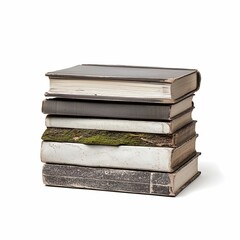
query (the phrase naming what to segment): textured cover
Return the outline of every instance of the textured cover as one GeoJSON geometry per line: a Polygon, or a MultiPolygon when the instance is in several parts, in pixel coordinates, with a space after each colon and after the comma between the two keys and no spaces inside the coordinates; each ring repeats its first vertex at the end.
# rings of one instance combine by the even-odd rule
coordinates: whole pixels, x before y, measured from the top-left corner
{"type": "Polygon", "coordinates": [[[70,165],[48,164],[44,164],[42,173],[44,185],[78,188],[95,189],[99,190],[112,191],[135,193],[169,196],[175,196],[196,178],[201,174],[198,171],[194,176],[189,178],[177,191],[173,192],[173,186],[175,179],[175,174],[196,158],[198,154],[173,173],[167,173],[143,171],[125,170],[119,169],[101,168],[85,167],[70,165]]]}
{"type": "Polygon", "coordinates": [[[41,161],[47,163],[66,164],[70,164],[82,166],[105,167],[127,169],[134,169],[167,172],[173,172],[181,165],[192,157],[196,152],[195,146],[197,135],[177,147],[161,147],[139,146],[132,146],[122,145],[118,146],[102,145],[90,145],[77,143],[61,142],[43,141],[41,148],[41,161]]]}
{"type": "Polygon", "coordinates": [[[144,133],[122,132],[111,131],[99,130],[81,129],[57,128],[47,128],[42,136],[42,140],[46,141],[61,142],[67,142],[87,144],[103,145],[120,146],[118,145],[139,146],[153,146],[160,147],[158,146],[171,147],[176,147],[180,145],[191,138],[196,135],[195,128],[195,121],[191,122],[193,123],[188,124],[173,134],[152,134],[144,133]]]}
{"type": "MultiPolygon", "coordinates": [[[[150,103],[113,102],[101,101],[75,100],[53,98],[55,99],[47,99],[42,102],[42,111],[44,114],[61,115],[76,116],[91,117],[110,118],[127,119],[150,120],[172,120],[175,116],[170,117],[172,105],[165,105],[150,103]]],[[[191,110],[194,106],[185,110],[187,111],[191,110]]]]}

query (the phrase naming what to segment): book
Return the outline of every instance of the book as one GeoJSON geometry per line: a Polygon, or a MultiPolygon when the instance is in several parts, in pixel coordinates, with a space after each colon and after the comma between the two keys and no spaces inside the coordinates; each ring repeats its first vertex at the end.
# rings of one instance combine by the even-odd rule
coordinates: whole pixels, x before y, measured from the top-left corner
{"type": "Polygon", "coordinates": [[[92,189],[110,191],[134,193],[169,196],[175,196],[200,175],[198,168],[198,153],[193,158],[180,167],[173,173],[169,173],[146,171],[127,170],[123,169],[99,168],[88,167],[68,165],[50,164],[45,164],[42,171],[43,181],[45,185],[51,186],[68,187],[75,188],[92,189]]]}
{"type": "Polygon", "coordinates": [[[172,172],[180,165],[193,155],[196,153],[195,147],[196,137],[198,136],[195,136],[178,147],[160,147],[138,146],[128,146],[122,145],[118,146],[100,145],[90,145],[77,143],[61,142],[43,141],[41,148],[41,161],[45,163],[68,164],[85,166],[118,168],[127,169],[146,170],[155,171],[172,172]]]}
{"type": "Polygon", "coordinates": [[[192,95],[174,104],[166,104],[166,105],[151,103],[138,103],[124,102],[96,101],[78,100],[60,99],[56,98],[52,99],[45,99],[42,103],[42,112],[46,114],[56,115],[79,116],[87,117],[106,118],[128,119],[143,120],[170,120],[183,112],[191,110],[193,106],[193,102],[192,101],[193,95],[192,95]]]}
{"type": "Polygon", "coordinates": [[[46,76],[48,76],[50,84],[49,91],[45,94],[46,96],[68,98],[91,99],[117,101],[149,102],[172,103],[184,96],[194,92],[200,87],[200,73],[195,69],[166,68],[152,67],[127,66],[105,65],[87,65],[85,64],[47,73],[46,76]]]}
{"type": "Polygon", "coordinates": [[[143,146],[158,147],[162,146],[167,147],[175,147],[179,146],[188,140],[196,135],[195,128],[196,121],[193,121],[174,133],[172,134],[154,134],[144,133],[124,132],[110,131],[100,130],[82,129],[60,128],[47,128],[44,132],[42,136],[42,140],[46,141],[61,142],[68,142],[85,144],[100,145],[118,146],[122,145],[133,146],[143,146]]]}
{"type": "Polygon", "coordinates": [[[132,132],[150,133],[163,134],[169,134],[173,133],[179,129],[192,121],[192,108],[190,110],[178,115],[170,121],[155,121],[133,120],[119,119],[97,118],[81,117],[57,115],[47,115],[45,119],[45,126],[48,128],[71,128],[84,129],[107,130],[111,131],[132,132]]]}

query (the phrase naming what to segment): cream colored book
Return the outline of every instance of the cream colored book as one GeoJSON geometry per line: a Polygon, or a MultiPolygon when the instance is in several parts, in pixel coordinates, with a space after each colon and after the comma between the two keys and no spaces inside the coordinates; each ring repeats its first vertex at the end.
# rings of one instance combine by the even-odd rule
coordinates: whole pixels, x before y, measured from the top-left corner
{"type": "Polygon", "coordinates": [[[155,171],[172,172],[187,159],[196,153],[195,147],[196,136],[177,147],[157,147],[135,146],[127,146],[123,145],[119,146],[95,145],[89,145],[77,143],[43,141],[41,148],[41,160],[45,163],[68,164],[78,165],[82,166],[103,167],[129,169],[146,170],[155,171]]]}
{"type": "Polygon", "coordinates": [[[192,121],[192,110],[191,110],[179,115],[171,121],[155,121],[133,120],[115,119],[99,118],[75,117],[65,116],[47,115],[45,122],[46,127],[57,128],[69,128],[84,129],[105,130],[109,131],[130,132],[155,133],[158,134],[171,134],[192,121]]]}

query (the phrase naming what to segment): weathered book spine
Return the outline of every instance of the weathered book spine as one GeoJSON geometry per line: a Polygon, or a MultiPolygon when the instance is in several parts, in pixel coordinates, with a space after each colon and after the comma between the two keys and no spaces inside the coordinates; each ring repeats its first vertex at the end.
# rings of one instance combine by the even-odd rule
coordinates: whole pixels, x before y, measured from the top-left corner
{"type": "Polygon", "coordinates": [[[47,128],[42,136],[42,140],[46,141],[61,142],[68,142],[85,144],[96,145],[103,145],[118,146],[122,145],[135,146],[154,146],[158,147],[162,146],[167,147],[176,147],[180,145],[191,138],[196,135],[195,128],[195,121],[184,127],[173,134],[150,134],[144,133],[122,132],[113,131],[97,130],[85,129],[53,128],[47,128]]]}
{"type": "MultiPolygon", "coordinates": [[[[170,134],[173,132],[172,121],[158,122],[160,121],[152,121],[130,120],[117,119],[97,118],[75,117],[65,116],[47,115],[45,122],[45,126],[51,128],[68,128],[89,129],[102,130],[111,131],[134,132],[148,133],[165,134],[170,134]]],[[[190,122],[191,118],[189,117],[186,123],[190,122]]]]}
{"type": "Polygon", "coordinates": [[[43,141],[41,148],[41,161],[45,163],[68,164],[78,165],[82,166],[103,167],[146,170],[153,171],[172,172],[180,165],[193,155],[196,153],[195,144],[197,135],[183,144],[176,148],[164,147],[129,146],[118,146],[96,145],[90,145],[75,143],[57,142],[43,141]]]}
{"type": "Polygon", "coordinates": [[[87,167],[68,165],[48,164],[44,164],[42,173],[44,185],[54,186],[78,188],[92,189],[99,190],[123,192],[146,194],[156,195],[171,196],[175,196],[189,184],[198,176],[199,176],[200,172],[195,173],[183,182],[181,186],[175,191],[173,186],[179,184],[174,182],[174,178],[176,173],[168,173],[154,172],[142,171],[124,170],[120,169],[98,168],[87,167]]]}
{"type": "Polygon", "coordinates": [[[93,129],[98,130],[114,131],[129,132],[154,133],[152,134],[171,134],[184,126],[192,121],[192,109],[184,112],[176,117],[170,121],[155,121],[133,120],[106,118],[94,118],[73,116],[53,115],[47,115],[45,121],[46,127],[65,128],[93,129]]]}
{"type": "Polygon", "coordinates": [[[60,115],[92,117],[109,118],[127,119],[158,120],[171,120],[170,115],[171,105],[148,104],[130,103],[111,102],[91,101],[71,100],[51,99],[47,99],[42,102],[42,112],[46,114],[60,115]]]}

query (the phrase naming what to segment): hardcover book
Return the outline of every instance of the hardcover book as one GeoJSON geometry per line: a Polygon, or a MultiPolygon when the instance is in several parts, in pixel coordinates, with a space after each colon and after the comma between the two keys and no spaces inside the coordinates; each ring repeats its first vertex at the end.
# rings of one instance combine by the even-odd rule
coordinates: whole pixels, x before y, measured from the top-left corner
{"type": "Polygon", "coordinates": [[[88,65],[79,65],[65,69],[47,73],[46,76],[48,76],[50,80],[50,86],[49,90],[46,94],[46,96],[69,98],[90,99],[118,101],[151,102],[164,103],[173,103],[180,98],[196,91],[200,85],[200,75],[198,71],[194,69],[166,68],[152,67],[126,66],[104,65],[88,65]]]}
{"type": "Polygon", "coordinates": [[[175,117],[184,112],[192,110],[193,105],[192,100],[193,96],[192,95],[174,104],[164,104],[166,105],[151,103],[136,103],[101,101],[74,100],[62,99],[56,99],[58,98],[44,100],[42,104],[42,112],[46,114],[56,115],[79,116],[84,117],[111,118],[124,119],[147,120],[171,120],[175,117]]]}
{"type": "Polygon", "coordinates": [[[167,147],[145,146],[134,146],[122,145],[118,146],[102,145],[90,145],[78,143],[62,142],[43,141],[41,148],[41,160],[45,163],[68,164],[85,166],[102,167],[145,170],[155,171],[172,172],[180,165],[196,153],[195,147],[196,137],[198,136],[195,136],[178,147],[167,147]]]}
{"type": "Polygon", "coordinates": [[[171,147],[175,147],[179,146],[188,140],[196,135],[195,128],[196,121],[194,121],[182,128],[173,134],[156,134],[142,133],[126,132],[108,131],[100,130],[82,129],[60,128],[47,128],[42,136],[42,140],[46,141],[61,142],[67,142],[87,144],[98,145],[103,145],[118,146],[122,145],[135,146],[147,146],[154,147],[152,146],[160,147],[158,146],[171,147]]]}
{"type": "Polygon", "coordinates": [[[196,178],[200,175],[198,168],[198,153],[193,158],[180,167],[173,173],[169,173],[146,171],[127,170],[123,169],[99,168],[87,167],[70,165],[46,164],[43,167],[42,175],[44,184],[50,186],[54,186],[78,188],[93,189],[109,191],[136,193],[169,196],[175,196],[196,178]]]}
{"type": "Polygon", "coordinates": [[[45,126],[48,128],[72,128],[83,129],[106,130],[110,131],[131,132],[151,133],[162,134],[171,134],[192,121],[192,109],[190,110],[178,115],[170,121],[150,121],[138,120],[116,119],[100,118],[78,117],[71,116],[51,115],[47,115],[45,121],[45,126]]]}

